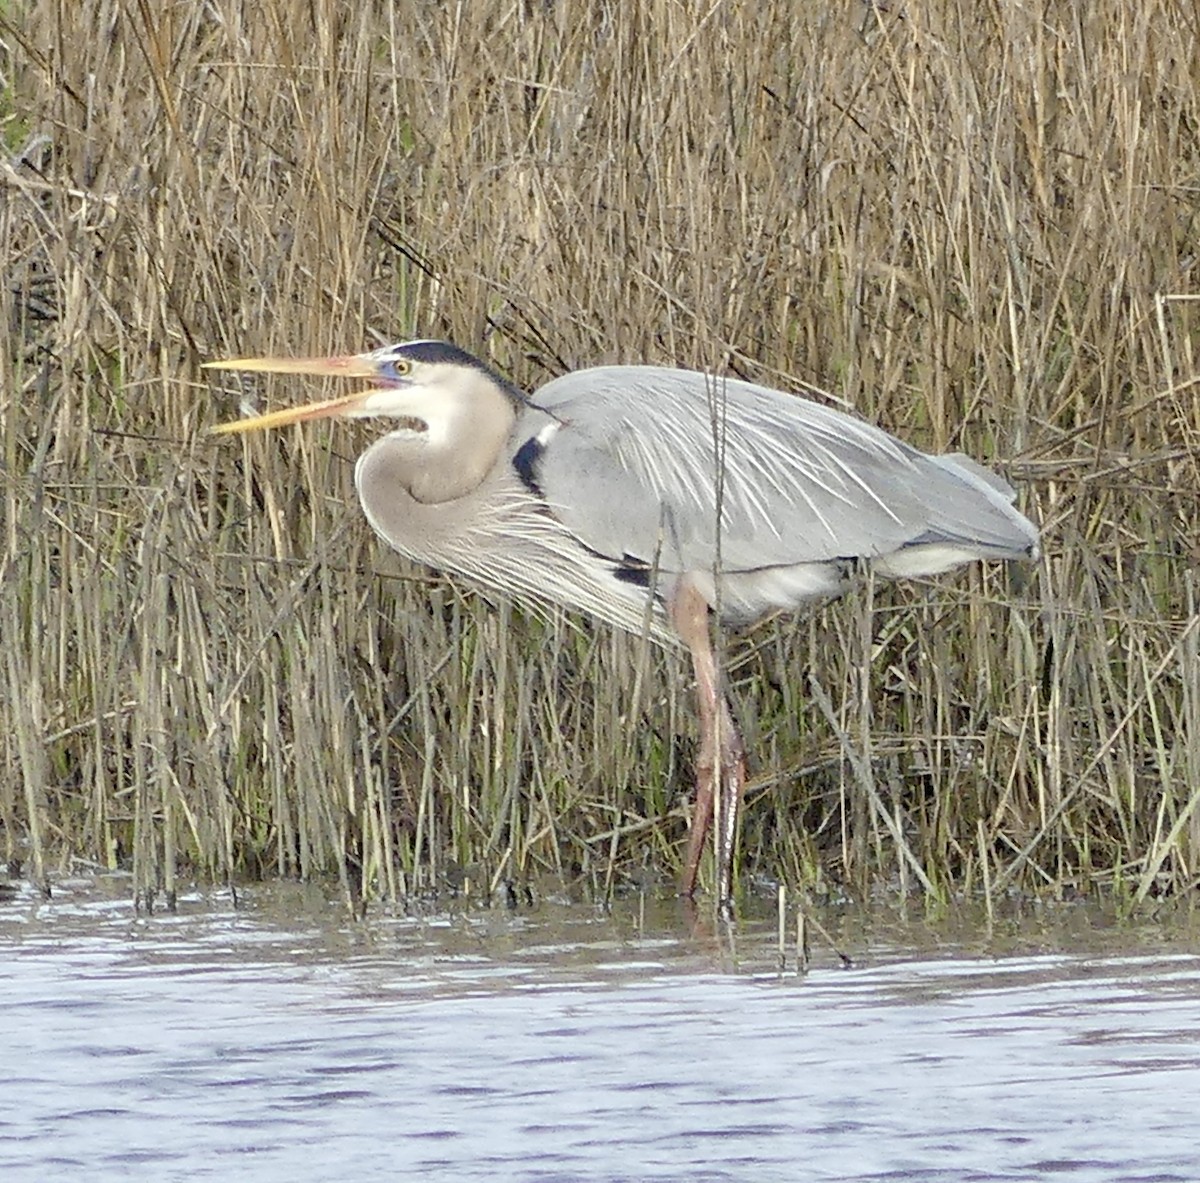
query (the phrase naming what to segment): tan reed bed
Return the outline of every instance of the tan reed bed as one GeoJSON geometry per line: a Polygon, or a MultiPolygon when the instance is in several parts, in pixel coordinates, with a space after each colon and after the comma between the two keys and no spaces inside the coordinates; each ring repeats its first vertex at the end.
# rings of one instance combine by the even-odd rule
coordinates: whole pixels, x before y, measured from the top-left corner
{"type": "MultiPolygon", "coordinates": [[[[1197,259],[1200,255],[1200,54],[1193,2],[969,4],[645,3],[379,4],[10,0],[0,8],[0,229],[6,345],[0,354],[0,840],[4,854],[42,882],[77,864],[131,868],[143,900],[191,876],[338,875],[351,902],[582,871],[600,890],[674,877],[685,825],[694,734],[683,663],[574,618],[489,607],[473,594],[385,554],[352,504],[349,464],[368,436],[344,425],[215,443],[204,428],[237,412],[236,387],[202,378],[198,362],[218,355],[352,350],[411,335],[451,337],[530,387],[565,369],[609,360],[670,362],[821,392],[927,449],[965,450],[1007,470],[1045,533],[1046,557],[1036,570],[975,569],[927,586],[875,587],[732,641],[728,665],[754,769],[740,859],[742,882],[973,893],[1109,891],[1132,901],[1193,888],[1200,856],[1200,648],[1195,571],[1200,551],[1197,259]]],[[[276,379],[272,401],[317,393],[276,379]]]]}

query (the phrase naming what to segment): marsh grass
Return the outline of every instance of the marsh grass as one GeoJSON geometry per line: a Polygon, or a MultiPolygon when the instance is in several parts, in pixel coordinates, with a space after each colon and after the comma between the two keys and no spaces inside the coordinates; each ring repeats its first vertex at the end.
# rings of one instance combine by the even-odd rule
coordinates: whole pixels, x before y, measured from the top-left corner
{"type": "MultiPolygon", "coordinates": [[[[868,5],[713,3],[444,5],[33,0],[0,10],[0,231],[6,347],[1,351],[0,842],[41,883],[75,861],[130,868],[147,902],[188,876],[336,875],[351,902],[583,874],[598,891],[675,876],[686,825],[693,723],[683,662],[578,619],[495,604],[384,552],[354,506],[349,469],[370,434],[348,425],[215,442],[203,429],[238,412],[238,389],[201,376],[200,361],[222,355],[345,351],[412,335],[454,338],[529,388],[568,368],[609,361],[669,362],[819,392],[929,450],[965,450],[1007,471],[1046,537],[1036,569],[974,568],[932,584],[874,587],[731,640],[726,665],[753,759],[740,858],[743,884],[783,879],[830,891],[921,890],[935,903],[956,893],[1109,891],[1130,902],[1194,887],[1200,859],[1200,649],[1195,572],[1200,545],[1196,260],[1200,249],[1200,49],[1192,2],[868,5]]],[[[262,388],[273,404],[317,393],[277,379],[262,388]]]]}

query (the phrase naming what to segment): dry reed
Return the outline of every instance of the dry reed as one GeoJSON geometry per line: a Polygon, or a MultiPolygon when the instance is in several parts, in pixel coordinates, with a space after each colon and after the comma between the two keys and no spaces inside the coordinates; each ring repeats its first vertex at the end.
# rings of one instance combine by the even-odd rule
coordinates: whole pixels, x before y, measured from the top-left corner
{"type": "MultiPolygon", "coordinates": [[[[682,663],[580,620],[483,603],[474,594],[385,554],[354,507],[347,472],[368,435],[344,425],[215,444],[203,428],[236,412],[236,395],[200,377],[199,361],[228,354],[343,351],[413,335],[453,338],[528,386],[585,363],[644,360],[713,369],[797,390],[807,383],[926,449],[962,449],[1007,469],[1045,533],[1046,557],[1035,571],[974,569],[930,585],[879,587],[733,640],[727,665],[755,769],[741,847],[743,883],[787,880],[864,892],[879,884],[930,893],[1107,890],[1134,901],[1195,886],[1200,860],[1200,646],[1195,571],[1200,551],[1200,432],[1194,272],[1200,247],[1200,37],[1194,0],[862,6],[669,0],[476,4],[237,0],[146,5],[129,0],[13,0],[0,6],[0,235],[6,344],[0,352],[0,836],[5,854],[44,882],[75,860],[132,868],[140,896],[174,892],[177,876],[338,875],[350,901],[582,871],[601,889],[675,872],[685,825],[693,732],[682,663]]],[[[272,400],[314,394],[274,380],[272,400]]]]}

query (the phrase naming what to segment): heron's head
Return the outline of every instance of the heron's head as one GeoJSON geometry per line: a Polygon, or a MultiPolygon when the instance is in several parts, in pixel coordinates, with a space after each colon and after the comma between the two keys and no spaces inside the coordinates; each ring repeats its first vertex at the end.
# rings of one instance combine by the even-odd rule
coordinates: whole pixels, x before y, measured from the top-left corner
{"type": "Polygon", "coordinates": [[[421,435],[433,445],[480,410],[480,404],[500,400],[514,406],[522,397],[482,362],[456,346],[446,342],[422,340],[391,345],[358,355],[317,358],[248,358],[205,363],[206,368],[248,372],[326,376],[366,380],[367,388],[345,395],[228,422],[213,428],[214,433],[244,432],[331,417],[354,418],[383,417],[397,421],[397,431],[421,435]]]}

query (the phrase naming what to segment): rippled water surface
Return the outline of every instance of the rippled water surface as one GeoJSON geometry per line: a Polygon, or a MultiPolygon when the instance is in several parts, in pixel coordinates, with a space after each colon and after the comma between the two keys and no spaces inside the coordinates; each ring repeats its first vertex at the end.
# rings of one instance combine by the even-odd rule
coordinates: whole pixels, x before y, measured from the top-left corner
{"type": "Polygon", "coordinates": [[[48,903],[26,892],[0,904],[0,1180],[137,1178],[174,1179],[717,1180],[1200,1180],[1200,948],[1191,925],[1115,931],[1081,910],[1011,922],[1003,935],[963,936],[894,921],[886,928],[824,918],[855,963],[850,969],[819,944],[808,976],[780,973],[773,917],[745,918],[730,932],[690,921],[673,901],[619,903],[610,915],[581,904],[347,923],[336,907],[299,889],[253,889],[235,910],[227,895],[195,895],[174,915],[135,918],[118,887],[66,882],[48,903]]]}

